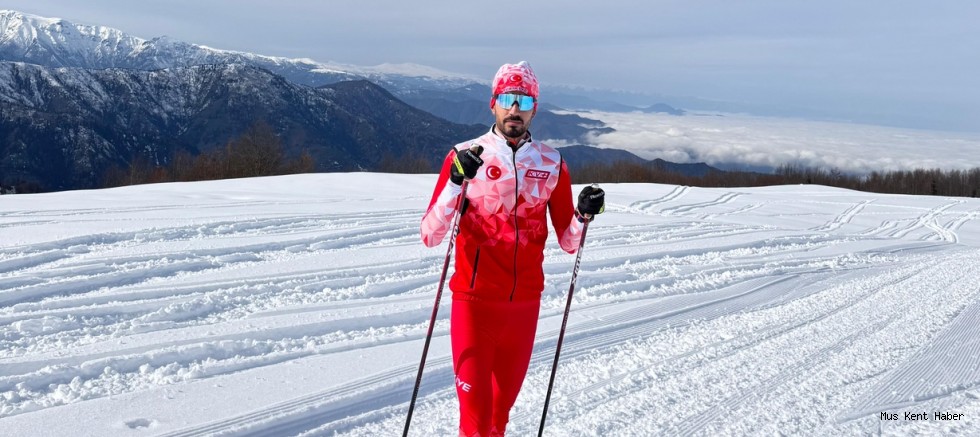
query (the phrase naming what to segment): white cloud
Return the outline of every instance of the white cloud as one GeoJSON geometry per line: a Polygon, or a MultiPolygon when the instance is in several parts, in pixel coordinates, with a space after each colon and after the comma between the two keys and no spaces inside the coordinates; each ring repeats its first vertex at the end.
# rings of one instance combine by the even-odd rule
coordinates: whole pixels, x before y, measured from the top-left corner
{"type": "Polygon", "coordinates": [[[862,174],[873,171],[904,170],[919,168],[964,169],[980,166],[980,135],[975,134],[905,129],[878,126],[732,114],[694,114],[680,117],[660,114],[584,112],[578,115],[603,121],[616,132],[591,136],[590,141],[594,146],[627,150],[647,159],[660,158],[675,162],[704,162],[715,165],[722,164],[774,167],[784,164],[793,164],[826,169],[836,168],[846,172],[862,174]]]}

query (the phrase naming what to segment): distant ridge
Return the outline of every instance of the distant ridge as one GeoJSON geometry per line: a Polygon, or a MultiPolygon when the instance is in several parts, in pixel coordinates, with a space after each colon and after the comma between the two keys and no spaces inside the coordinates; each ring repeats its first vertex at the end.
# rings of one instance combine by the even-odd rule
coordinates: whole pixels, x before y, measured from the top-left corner
{"type": "MultiPolygon", "coordinates": [[[[355,67],[216,49],[163,37],[142,39],[108,27],[75,24],[65,20],[3,10],[0,18],[0,186],[29,181],[48,191],[96,187],[108,166],[124,166],[138,157],[165,166],[178,150],[199,153],[218,148],[259,120],[270,123],[292,155],[306,149],[316,160],[319,171],[376,170],[382,158],[409,156],[437,164],[451,144],[482,134],[492,122],[487,82],[414,64],[355,67]]],[[[536,138],[569,143],[579,142],[591,135],[613,131],[602,123],[573,114],[556,114],[547,99],[540,107],[531,129],[536,138]]]]}
{"type": "Polygon", "coordinates": [[[195,153],[213,150],[244,131],[258,119],[270,124],[283,140],[288,154],[306,150],[316,159],[319,171],[344,171],[376,169],[384,155],[417,157],[436,164],[452,144],[485,132],[486,127],[453,124],[395,99],[389,92],[366,80],[337,83],[318,89],[297,85],[258,67],[247,65],[207,65],[148,71],[113,69],[50,68],[22,63],[0,62],[0,154],[0,183],[7,186],[23,181],[38,183],[45,191],[98,187],[103,172],[111,165],[125,165],[139,155],[158,165],[166,165],[180,149],[195,153]]]}
{"type": "Polygon", "coordinates": [[[622,162],[645,165],[666,172],[679,174],[684,176],[701,177],[711,173],[725,173],[724,171],[704,163],[675,163],[659,159],[647,160],[627,151],[616,149],[599,148],[585,145],[572,145],[559,148],[560,153],[572,169],[579,168],[591,164],[610,165],[622,162]]]}

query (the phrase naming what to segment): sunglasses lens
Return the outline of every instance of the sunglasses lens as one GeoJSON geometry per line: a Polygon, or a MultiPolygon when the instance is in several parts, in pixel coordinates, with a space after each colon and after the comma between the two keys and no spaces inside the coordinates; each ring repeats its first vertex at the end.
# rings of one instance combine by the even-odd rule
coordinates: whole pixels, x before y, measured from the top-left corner
{"type": "Polygon", "coordinates": [[[497,104],[503,108],[507,109],[511,108],[517,99],[517,96],[512,94],[499,94],[497,97],[497,104]]]}
{"type": "Polygon", "coordinates": [[[534,105],[534,97],[529,96],[510,94],[499,94],[497,97],[497,104],[506,109],[511,108],[516,102],[520,111],[527,111],[533,109],[534,105]]]}
{"type": "Polygon", "coordinates": [[[519,96],[518,101],[519,109],[522,111],[527,111],[533,109],[534,105],[534,101],[533,97],[529,96],[519,96]]]}

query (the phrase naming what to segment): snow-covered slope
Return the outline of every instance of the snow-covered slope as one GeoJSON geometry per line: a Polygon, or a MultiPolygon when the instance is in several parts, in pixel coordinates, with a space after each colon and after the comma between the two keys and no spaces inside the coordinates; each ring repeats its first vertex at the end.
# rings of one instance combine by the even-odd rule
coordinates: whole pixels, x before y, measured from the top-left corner
{"type": "MultiPolygon", "coordinates": [[[[400,435],[445,250],[421,247],[417,227],[435,176],[358,173],[310,175],[0,197],[0,434],[73,436],[198,435],[400,435]]],[[[547,436],[741,435],[971,435],[980,433],[980,285],[980,201],[974,199],[880,195],[813,186],[718,189],[646,184],[607,185],[609,208],[590,228],[547,425],[547,436]]],[[[537,429],[573,261],[552,239],[546,251],[546,287],[534,354],[525,387],[513,412],[509,435],[532,435],[537,429]]],[[[450,298],[442,306],[410,435],[454,435],[457,417],[447,337],[450,298]]]]}
{"type": "MultiPolygon", "coordinates": [[[[47,66],[101,68],[123,66],[124,60],[146,50],[150,46],[148,41],[129,36],[118,30],[97,26],[77,25],[60,19],[43,17],[11,11],[0,11],[0,52],[3,60],[22,60],[47,66]]],[[[159,64],[154,68],[163,68],[167,65],[159,64]]]]}

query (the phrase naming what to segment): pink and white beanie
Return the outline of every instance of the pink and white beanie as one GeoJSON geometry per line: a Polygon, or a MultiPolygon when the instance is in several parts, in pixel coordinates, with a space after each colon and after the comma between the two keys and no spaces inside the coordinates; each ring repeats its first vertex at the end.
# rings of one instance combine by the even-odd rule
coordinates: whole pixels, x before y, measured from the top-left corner
{"type": "Polygon", "coordinates": [[[504,64],[498,70],[493,80],[490,107],[494,107],[494,101],[493,97],[499,94],[516,91],[522,92],[537,99],[539,94],[539,86],[537,78],[530,65],[527,61],[522,61],[516,64],[504,64]]]}

